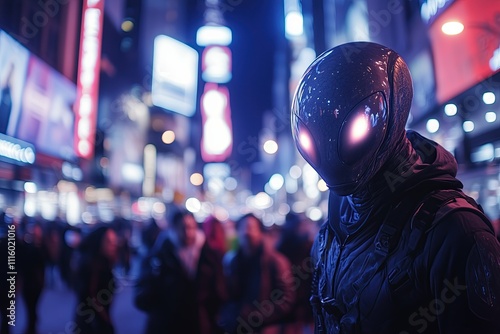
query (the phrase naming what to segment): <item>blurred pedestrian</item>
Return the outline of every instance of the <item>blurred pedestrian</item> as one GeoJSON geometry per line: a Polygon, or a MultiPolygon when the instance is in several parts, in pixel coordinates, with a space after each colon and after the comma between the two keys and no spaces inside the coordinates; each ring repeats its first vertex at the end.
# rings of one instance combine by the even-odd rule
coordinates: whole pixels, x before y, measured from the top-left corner
{"type": "Polygon", "coordinates": [[[289,317],[287,320],[287,325],[284,334],[295,334],[312,333],[313,325],[313,317],[312,308],[309,302],[311,288],[313,268],[310,255],[313,242],[309,236],[306,225],[307,221],[305,216],[291,212],[286,215],[284,224],[276,248],[281,253],[287,257],[291,264],[294,281],[294,285],[296,292],[296,299],[289,317]]]}
{"type": "Polygon", "coordinates": [[[115,290],[115,281],[112,270],[117,259],[117,254],[118,240],[116,232],[108,226],[99,226],[91,231],[88,235],[84,237],[78,248],[76,260],[76,280],[75,284],[77,296],[77,306],[75,312],[75,319],[76,327],[74,331],[75,334],[114,334],[114,327],[111,320],[110,309],[112,303],[115,290]]]}
{"type": "Polygon", "coordinates": [[[46,246],[47,251],[46,286],[49,288],[54,288],[59,286],[59,282],[60,272],[59,266],[61,254],[62,244],[62,234],[60,230],[62,224],[59,218],[54,219],[56,220],[51,221],[47,221],[44,230],[44,243],[46,246]]]}
{"type": "Polygon", "coordinates": [[[213,216],[209,216],[204,221],[202,225],[206,240],[202,254],[206,260],[200,262],[200,273],[198,277],[198,295],[200,328],[200,333],[205,334],[223,333],[223,329],[218,326],[218,318],[221,307],[227,299],[227,291],[224,279],[222,261],[227,249],[227,243],[224,228],[220,220],[213,216]]]}
{"type": "Polygon", "coordinates": [[[261,220],[252,214],[246,214],[236,221],[236,227],[239,244],[239,248],[226,254],[224,261],[224,270],[230,299],[225,304],[221,313],[221,325],[227,333],[259,333],[263,334],[280,333],[282,325],[289,314],[295,298],[295,294],[290,263],[285,257],[267,245],[264,241],[264,228],[261,220]]]}
{"type": "Polygon", "coordinates": [[[202,251],[205,240],[205,236],[199,228],[194,216],[189,212],[176,210],[168,221],[168,227],[159,236],[149,255],[142,261],[141,270],[135,289],[134,301],[136,306],[147,313],[147,322],[145,332],[149,334],[164,333],[190,333],[195,334],[200,332],[198,301],[198,284],[201,264],[205,258],[202,251]]]}
{"type": "Polygon", "coordinates": [[[33,334],[37,333],[38,313],[37,309],[40,297],[45,285],[45,272],[49,256],[48,250],[44,240],[44,234],[42,225],[40,221],[35,221],[28,224],[26,233],[21,243],[19,260],[20,276],[22,283],[21,294],[25,304],[27,313],[27,326],[25,330],[25,334],[33,334]]]}
{"type": "Polygon", "coordinates": [[[78,247],[82,240],[82,232],[80,228],[72,226],[66,224],[61,232],[62,236],[61,237],[62,240],[61,245],[61,252],[59,258],[59,263],[60,275],[63,283],[69,288],[74,289],[75,287],[75,277],[76,275],[74,271],[75,267],[72,263],[74,259],[74,255],[78,248],[78,247]]]}
{"type": "Polygon", "coordinates": [[[131,266],[131,253],[130,240],[131,236],[132,228],[130,221],[122,217],[115,217],[113,224],[118,237],[118,259],[117,266],[121,269],[121,273],[124,277],[128,277],[131,266]]]}
{"type": "Polygon", "coordinates": [[[150,219],[145,220],[144,225],[141,231],[141,239],[142,243],[141,252],[144,255],[149,253],[152,249],[159,235],[162,230],[158,225],[156,220],[152,217],[148,218],[150,219]]]}

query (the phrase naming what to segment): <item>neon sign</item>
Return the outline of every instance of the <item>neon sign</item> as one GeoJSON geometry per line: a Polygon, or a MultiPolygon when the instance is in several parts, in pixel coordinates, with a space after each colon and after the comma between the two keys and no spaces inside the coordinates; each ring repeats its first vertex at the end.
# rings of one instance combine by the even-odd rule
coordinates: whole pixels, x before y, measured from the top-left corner
{"type": "Polygon", "coordinates": [[[78,93],[76,101],[75,150],[78,156],[88,159],[92,157],[94,152],[94,140],[96,123],[99,81],[100,58],[101,50],[104,0],[86,0],[84,4],[81,32],[78,77],[77,83],[78,93]]]}

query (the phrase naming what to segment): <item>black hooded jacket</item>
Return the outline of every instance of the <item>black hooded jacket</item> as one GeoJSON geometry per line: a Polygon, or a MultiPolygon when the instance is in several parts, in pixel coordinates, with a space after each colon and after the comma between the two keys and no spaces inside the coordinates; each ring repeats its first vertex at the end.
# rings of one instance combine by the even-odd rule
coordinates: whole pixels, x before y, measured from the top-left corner
{"type": "Polygon", "coordinates": [[[439,145],[411,131],[407,131],[408,150],[400,161],[392,160],[381,170],[361,194],[343,197],[330,193],[329,219],[322,227],[311,252],[315,266],[311,303],[315,311],[316,333],[381,333],[385,334],[432,333],[500,333],[500,245],[494,236],[491,225],[472,200],[461,192],[462,184],[456,179],[457,165],[453,156],[439,145]],[[424,199],[436,194],[443,197],[457,197],[436,208],[437,212],[424,213],[431,217],[428,227],[412,218],[424,199]]]}

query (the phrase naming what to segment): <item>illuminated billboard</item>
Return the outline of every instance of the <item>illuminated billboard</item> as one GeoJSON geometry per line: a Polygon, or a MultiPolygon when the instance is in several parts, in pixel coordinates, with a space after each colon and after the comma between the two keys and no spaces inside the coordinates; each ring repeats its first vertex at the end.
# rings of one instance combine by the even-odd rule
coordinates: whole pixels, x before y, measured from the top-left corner
{"type": "Polygon", "coordinates": [[[21,111],[21,106],[22,96],[25,84],[28,62],[30,55],[29,51],[3,31],[0,31],[0,133],[11,136],[15,136],[16,127],[18,122],[21,111]]]}
{"type": "Polygon", "coordinates": [[[154,105],[189,117],[195,113],[196,108],[198,73],[198,53],[194,49],[183,43],[165,35],[155,37],[154,46],[153,72],[152,83],[152,101],[154,105]]]}
{"type": "Polygon", "coordinates": [[[76,85],[35,56],[31,56],[28,63],[28,68],[22,102],[22,110],[15,134],[16,138],[35,144],[37,150],[51,156],[71,160],[76,159],[73,138],[75,119],[74,105],[76,96],[76,85]]]}
{"type": "Polygon", "coordinates": [[[76,84],[68,79],[30,52],[13,38],[4,32],[0,30],[0,160],[20,164],[33,164],[35,160],[35,150],[48,156],[68,160],[75,160],[76,156],[73,138],[75,123],[75,112],[74,107],[77,93],[76,84]]]}
{"type": "Polygon", "coordinates": [[[499,18],[500,4],[499,0],[483,0],[479,6],[475,1],[461,0],[455,0],[440,15],[435,17],[433,22],[429,29],[429,35],[432,46],[437,88],[436,94],[438,103],[442,104],[446,102],[478,83],[494,74],[500,70],[500,45],[499,40],[500,22],[499,18]],[[443,29],[446,23],[453,23],[462,25],[462,30],[452,34],[443,29]]]}

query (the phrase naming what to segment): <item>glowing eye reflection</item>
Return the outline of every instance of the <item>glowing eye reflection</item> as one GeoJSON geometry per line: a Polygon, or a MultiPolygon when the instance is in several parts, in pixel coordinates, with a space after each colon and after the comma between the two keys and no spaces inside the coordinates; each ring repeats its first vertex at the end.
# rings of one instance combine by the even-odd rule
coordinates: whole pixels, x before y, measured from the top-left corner
{"type": "Polygon", "coordinates": [[[319,163],[314,138],[309,130],[300,119],[294,114],[292,114],[292,123],[294,124],[292,127],[292,132],[295,143],[300,153],[305,160],[314,165],[319,163]]]}
{"type": "Polygon", "coordinates": [[[351,144],[356,144],[365,139],[367,135],[369,132],[369,121],[367,116],[365,115],[359,115],[354,119],[353,124],[350,131],[350,136],[349,136],[351,144]]]}
{"type": "Polygon", "coordinates": [[[301,146],[305,151],[309,152],[312,148],[312,143],[311,139],[307,134],[302,132],[302,133],[299,134],[299,141],[301,146]]]}

